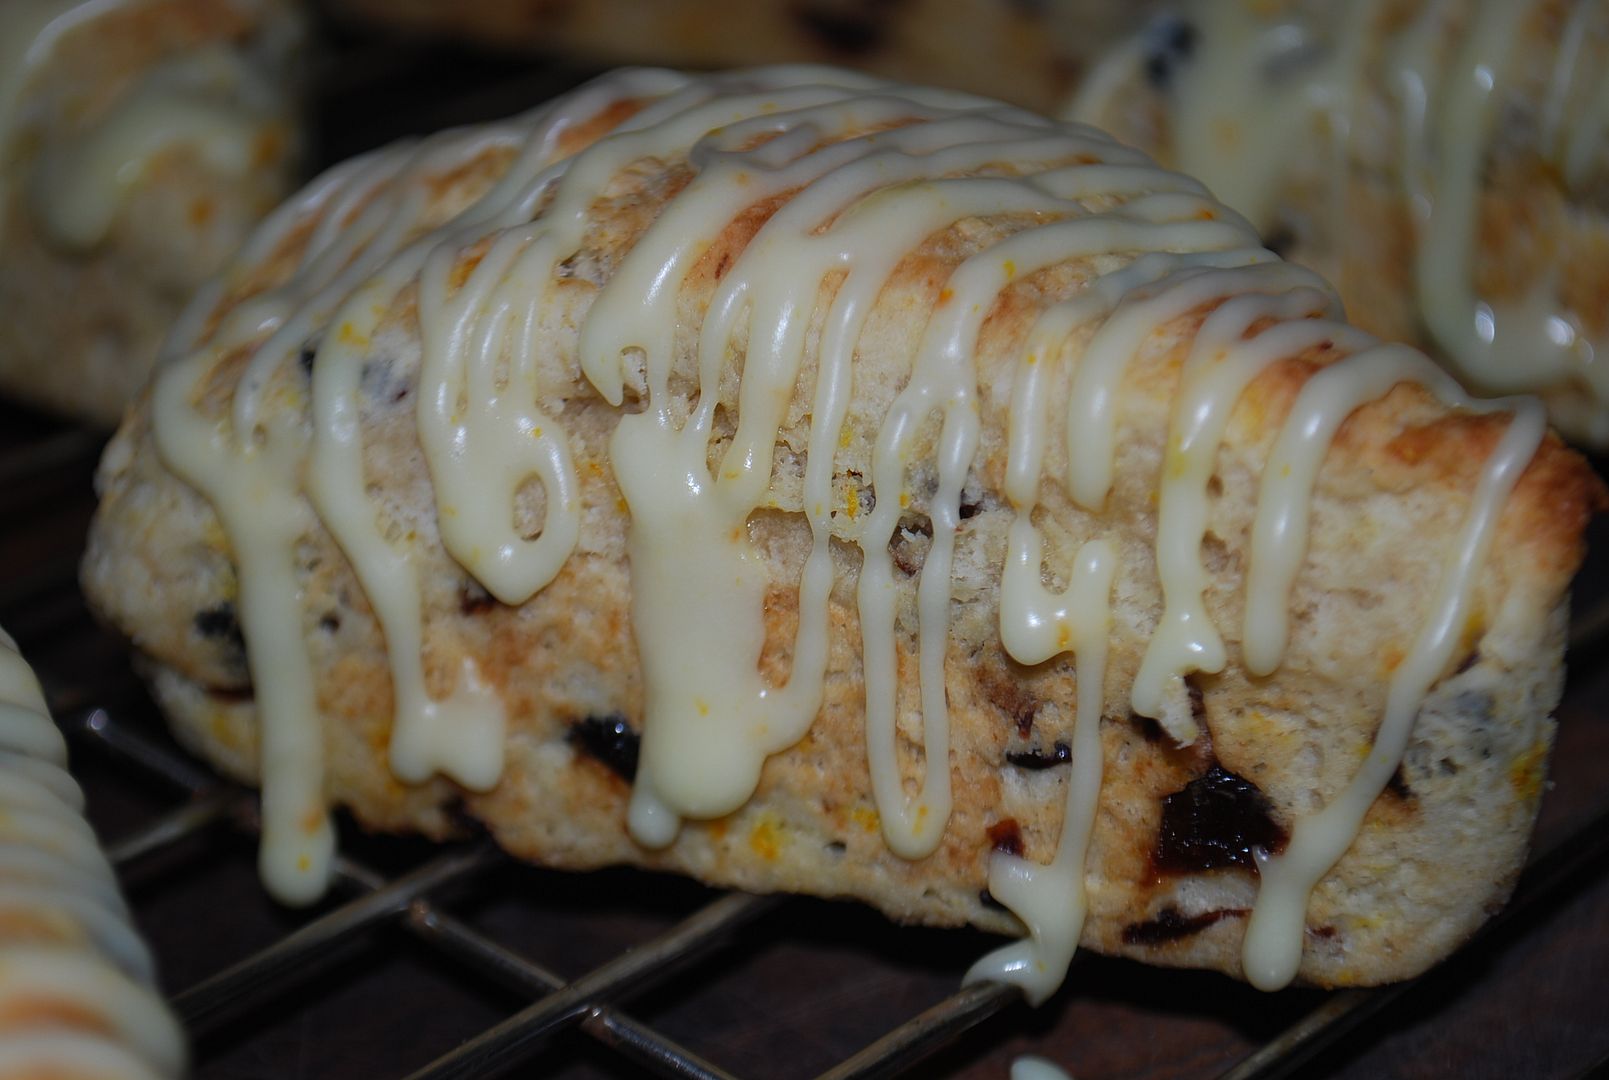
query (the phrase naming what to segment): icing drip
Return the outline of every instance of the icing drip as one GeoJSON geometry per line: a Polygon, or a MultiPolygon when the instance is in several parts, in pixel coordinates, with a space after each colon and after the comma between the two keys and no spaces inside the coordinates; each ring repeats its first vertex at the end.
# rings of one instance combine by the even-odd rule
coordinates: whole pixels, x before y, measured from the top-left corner
{"type": "Polygon", "coordinates": [[[1211,579],[1199,551],[1207,530],[1207,503],[1202,494],[1216,464],[1217,451],[1234,404],[1251,380],[1271,362],[1303,352],[1325,338],[1331,327],[1304,321],[1331,306],[1326,294],[1302,289],[1273,297],[1249,296],[1227,300],[1207,318],[1183,366],[1164,458],[1157,527],[1157,563],[1165,607],[1137,674],[1132,694],[1135,711],[1152,718],[1162,714],[1164,695],[1178,697],[1184,693],[1183,676],[1193,671],[1219,673],[1227,662],[1227,650],[1204,605],[1204,593],[1211,579]],[[1249,342],[1243,340],[1253,322],[1272,317],[1282,321],[1249,342]]]}
{"type": "Polygon", "coordinates": [[[0,1015],[21,1015],[59,1003],[84,1019],[63,1030],[44,1020],[33,1031],[0,1039],[0,1073],[42,1075],[84,1063],[116,1063],[119,1076],[168,1076],[182,1073],[185,1053],[181,1032],[152,989],[154,977],[150,954],[134,930],[110,868],[82,814],[84,797],[66,770],[66,745],[49,716],[37,681],[8,635],[0,630],[0,922],[25,928],[15,941],[0,940],[0,1015]]]}
{"type": "Polygon", "coordinates": [[[1110,618],[1109,599],[1117,557],[1111,542],[1099,539],[1084,544],[1075,558],[1067,588],[1059,595],[1048,591],[1040,581],[1043,541],[1031,522],[1032,500],[1020,504],[1013,498],[1015,515],[1002,582],[1001,611],[1002,634],[1014,659],[1034,665],[1069,650],[1077,659],[1077,696],[1071,772],[1067,779],[1062,833],[1052,863],[1040,866],[1018,856],[996,853],[990,861],[989,892],[1021,918],[1029,932],[1028,938],[990,953],[969,969],[966,980],[1005,980],[1021,986],[1030,1003],[1040,1004],[1060,986],[1077,945],[1088,904],[1084,886],[1085,857],[1094,823],[1102,774],[1100,733],[1110,618]]]}
{"type": "MultiPolygon", "coordinates": [[[[1426,620],[1409,653],[1391,676],[1385,713],[1366,760],[1346,788],[1317,813],[1297,819],[1286,849],[1276,857],[1257,850],[1261,885],[1244,940],[1243,963],[1248,980],[1261,989],[1278,989],[1293,980],[1301,960],[1306,906],[1313,888],[1353,843],[1367,811],[1401,763],[1420,707],[1435,680],[1446,671],[1466,619],[1476,574],[1488,555],[1498,514],[1547,430],[1542,406],[1530,398],[1491,403],[1469,399],[1452,380],[1415,350],[1382,344],[1316,373],[1300,394],[1264,474],[1264,500],[1269,497],[1270,478],[1301,475],[1309,487],[1325,449],[1344,415],[1403,381],[1415,381],[1430,388],[1446,403],[1482,412],[1510,408],[1515,415],[1483,471],[1433,597],[1426,620]]],[[[1279,504],[1296,521],[1282,550],[1283,562],[1306,536],[1305,499],[1279,504]]]]}
{"type": "MultiPolygon", "coordinates": [[[[1165,607],[1137,673],[1131,697],[1135,713],[1162,720],[1180,742],[1189,744],[1195,738],[1183,677],[1193,671],[1219,673],[1227,661],[1226,647],[1205,608],[1203,594],[1211,578],[1199,555],[1207,529],[1206,485],[1216,467],[1217,453],[1235,403],[1252,380],[1270,363],[1302,353],[1336,332],[1334,324],[1311,320],[1338,307],[1328,292],[1300,284],[1301,276],[1282,263],[1200,277],[1180,289],[1187,299],[1197,299],[1205,286],[1224,297],[1224,284],[1248,290],[1265,287],[1290,289],[1267,297],[1254,291],[1225,300],[1205,321],[1183,366],[1163,461],[1158,510],[1156,556],[1165,607]],[[1243,339],[1254,323],[1271,318],[1280,322],[1249,341],[1243,339]]],[[[1284,593],[1261,597],[1252,592],[1249,601],[1283,603],[1284,593]]],[[[1176,306],[1181,300],[1164,292],[1176,306]]]]}
{"type": "Polygon", "coordinates": [[[1026,665],[1072,654],[1078,690],[1061,837],[1049,864],[996,855],[989,888],[1029,926],[1029,938],[981,960],[969,977],[1011,979],[1040,1001],[1061,981],[1085,919],[1084,870],[1102,778],[1100,735],[1118,548],[1106,535],[1082,543],[1060,592],[1044,585],[1044,538],[1033,520],[1056,422],[1067,451],[1066,493],[1098,523],[1117,468],[1117,402],[1129,364],[1159,342],[1185,351],[1159,482],[1156,564],[1165,606],[1132,691],[1132,704],[1184,743],[1196,738],[1183,676],[1223,668],[1230,652],[1207,610],[1208,485],[1241,394],[1272,363],[1329,349],[1343,357],[1310,377],[1276,439],[1253,520],[1243,648],[1249,670],[1266,674],[1282,662],[1291,582],[1304,558],[1311,488],[1335,431],[1351,412],[1405,380],[1422,383],[1455,408],[1516,410],[1516,419],[1485,469],[1418,646],[1394,677],[1386,722],[1365,769],[1265,867],[1244,966],[1262,986],[1289,979],[1300,956],[1306,895],[1345,849],[1402,751],[1419,701],[1442,667],[1503,501],[1544,430],[1534,404],[1472,402],[1428,362],[1335,321],[1338,305],[1323,281],[1262,251],[1252,227],[1188,181],[1089,129],[1060,126],[989,101],[816,69],[778,68],[695,80],[660,72],[623,72],[517,121],[383,152],[335,171],[269,221],[244,256],[249,268],[310,222],[310,239],[287,283],[238,304],[209,339],[202,332],[224,286],[201,298],[182,322],[155,393],[157,444],[166,462],[211,499],[235,550],[242,616],[265,738],[265,874],[278,896],[307,900],[322,888],[329,852],[314,674],[303,645],[295,545],[309,527],[300,485],[350,561],[386,637],[396,702],[391,764],[407,782],[441,773],[473,789],[497,782],[505,719],[498,690],[467,660],[445,698],[428,691],[421,573],[429,538],[388,520],[364,483],[363,367],[381,360],[399,295],[417,283],[421,358],[414,411],[445,549],[498,599],[518,605],[550,582],[578,542],[579,502],[563,418],[539,383],[563,261],[583,249],[597,199],[643,160],[686,171],[681,184],[616,265],[579,323],[579,369],[606,402],[641,406],[620,416],[609,442],[610,463],[630,514],[631,619],[644,681],[642,737],[628,826],[644,846],[672,844],[683,820],[730,814],[753,796],[766,760],[804,736],[823,701],[834,539],[860,549],[858,594],[868,762],[884,839],[896,854],[921,859],[941,842],[951,809],[946,669],[963,488],[982,437],[976,352],[989,313],[1071,260],[1090,267],[1090,279],[1039,311],[1013,363],[1005,492],[1014,512],[1000,587],[1000,636],[1009,655],[1026,665]],[[871,440],[871,513],[834,517],[833,482],[855,380],[855,351],[872,310],[912,253],[974,218],[1005,224],[953,265],[931,304],[906,380],[871,440]],[[780,686],[761,675],[769,576],[748,524],[771,497],[776,447],[796,394],[810,402],[802,511],[811,529],[789,675],[780,686]],[[890,543],[904,515],[920,508],[932,526],[915,593],[919,745],[902,748],[897,597],[890,543]],[[427,221],[430,181],[494,149],[516,159],[494,187],[445,224],[427,221]],[[251,355],[228,415],[211,417],[198,408],[211,368],[244,349],[251,355]],[[637,113],[575,156],[559,155],[561,134],[619,103],[645,100],[637,113]],[[696,328],[677,306],[718,247],[726,257],[696,328]],[[293,359],[318,334],[305,431],[293,359]],[[727,253],[741,210],[764,203],[776,209],[727,253]],[[734,419],[720,411],[720,385],[741,350],[734,419]],[[539,487],[540,525],[523,533],[515,510],[539,487]],[[1064,414],[1050,416],[1052,375],[1070,388],[1064,414]],[[1165,337],[1198,312],[1202,325],[1186,343],[1165,337]],[[931,495],[910,481],[916,470],[934,478],[931,495]],[[799,386],[814,347],[814,384],[799,386]]]}
{"type": "MultiPolygon", "coordinates": [[[[1457,374],[1492,391],[1586,387],[1595,404],[1560,403],[1557,419],[1593,442],[1609,438],[1609,379],[1597,357],[1606,344],[1593,338],[1563,299],[1560,267],[1545,268],[1522,295],[1500,299],[1478,295],[1474,281],[1483,182],[1504,105],[1516,92],[1516,48],[1539,5],[1501,0],[1423,0],[1412,16],[1387,31],[1378,0],[1271,16],[1240,0],[1206,0],[1191,6],[1192,55],[1173,72],[1169,95],[1171,153],[1183,170],[1202,179],[1214,193],[1267,230],[1293,163],[1328,153],[1329,196],[1320,233],[1327,246],[1344,251],[1352,224],[1345,192],[1370,86],[1383,87],[1398,126],[1395,164],[1418,229],[1412,257],[1415,301],[1421,319],[1457,374]]],[[[1553,72],[1534,122],[1539,154],[1555,169],[1564,194],[1582,198],[1602,164],[1609,119],[1609,70],[1601,65],[1605,12],[1601,0],[1580,0],[1572,5],[1555,48],[1553,72]]],[[[1145,54],[1133,46],[1104,62],[1070,106],[1070,115],[1089,119],[1110,114],[1145,54]]]]}
{"type": "MultiPolygon", "coordinates": [[[[501,762],[501,707],[472,670],[460,671],[452,699],[436,703],[426,691],[420,654],[419,583],[411,544],[394,544],[380,533],[363,481],[357,397],[362,353],[390,297],[419,270],[432,248],[520,209],[516,197],[550,165],[563,130],[620,96],[667,91],[683,81],[667,73],[643,72],[568,99],[573,111],[539,110],[523,121],[396,146],[337,168],[264,222],[241,256],[242,266],[264,258],[304,221],[318,218],[295,271],[283,285],[238,305],[208,341],[199,338],[224,291],[221,283],[199,295],[175,330],[153,390],[156,445],[169,467],[210,498],[233,548],[240,585],[239,609],[263,725],[263,878],[274,895],[288,902],[308,902],[323,894],[335,841],[324,803],[321,723],[311,666],[302,639],[294,548],[309,523],[299,487],[302,475],[324,524],[345,550],[386,634],[399,710],[391,756],[403,772],[420,779],[439,768],[480,787],[494,781],[501,762]],[[507,177],[459,220],[430,231],[418,180],[453,162],[506,147],[522,151],[507,177]],[[312,454],[301,423],[281,411],[260,422],[272,378],[332,319],[349,331],[323,336],[312,376],[312,454]],[[208,419],[192,403],[200,382],[222,358],[255,344],[228,418],[208,419]],[[447,721],[467,721],[461,742],[448,735],[447,721]]],[[[423,389],[420,402],[440,396],[423,389]]]]}

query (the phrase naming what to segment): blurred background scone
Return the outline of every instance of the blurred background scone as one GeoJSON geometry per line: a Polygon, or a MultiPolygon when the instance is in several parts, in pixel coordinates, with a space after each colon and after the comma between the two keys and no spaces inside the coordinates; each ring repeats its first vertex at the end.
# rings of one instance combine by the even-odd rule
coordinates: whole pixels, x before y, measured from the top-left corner
{"type": "Polygon", "coordinates": [[[303,37],[301,17],[289,0],[8,0],[0,9],[0,391],[56,411],[111,425],[148,373],[163,335],[194,288],[212,275],[260,217],[290,190],[297,153],[292,67],[303,37]]]}
{"type": "Polygon", "coordinates": [[[1070,111],[1205,181],[1215,194],[1250,218],[1271,246],[1321,272],[1341,289],[1351,320],[1387,337],[1416,340],[1436,353],[1466,384],[1488,392],[1534,392],[1545,397],[1555,423],[1572,438],[1601,450],[1609,444],[1609,257],[1609,4],[1599,0],[1379,0],[1345,5],[1302,0],[1204,0],[1178,5],[1108,57],[1076,96],[1070,111]]]}
{"type": "Polygon", "coordinates": [[[514,49],[588,60],[604,65],[638,63],[697,68],[743,67],[771,63],[830,63],[896,79],[962,89],[1049,113],[1059,106],[1106,46],[1138,26],[1157,0],[1057,0],[1053,3],[992,0],[906,0],[900,4],[852,0],[591,0],[585,3],[531,3],[518,0],[326,0],[327,9],[353,23],[400,29],[414,35],[453,37],[504,50],[514,49]]]}

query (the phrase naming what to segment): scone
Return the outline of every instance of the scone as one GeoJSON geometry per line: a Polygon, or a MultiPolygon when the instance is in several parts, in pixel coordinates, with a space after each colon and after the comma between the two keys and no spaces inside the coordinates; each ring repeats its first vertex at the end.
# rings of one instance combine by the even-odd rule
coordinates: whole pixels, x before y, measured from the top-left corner
{"type": "Polygon", "coordinates": [[[626,70],[507,123],[447,133],[341,165],[281,208],[179,324],[175,351],[107,451],[83,582],[95,606],[133,640],[179,736],[229,773],[264,784],[265,880],[282,899],[310,900],[326,883],[334,801],[373,827],[448,836],[467,814],[516,854],[561,868],[633,863],[741,888],[861,897],[898,919],[1031,932],[978,970],[1049,994],[1075,946],[1249,976],[1261,985],[1371,983],[1415,974],[1464,939],[1513,885],[1540,794],[1560,683],[1566,588],[1602,489],[1585,464],[1548,434],[1535,401],[1474,403],[1422,355],[1348,327],[1323,281],[1263,250],[1250,226],[1191,181],[1098,134],[959,93],[906,87],[829,69],[783,67],[704,77],[626,70]]]}
{"type": "Polygon", "coordinates": [[[150,372],[163,335],[196,288],[215,274],[259,220],[291,191],[297,152],[294,92],[302,77],[290,69],[303,33],[293,0],[9,0],[0,7],[0,393],[111,427],[150,372]]]}
{"type": "Polygon", "coordinates": [[[459,39],[501,51],[515,49],[604,65],[631,63],[718,69],[742,64],[800,62],[840,64],[888,78],[954,87],[1048,112],[1060,106],[1107,45],[1138,28],[1159,0],[1132,0],[1120,5],[1104,0],[1058,0],[1054,3],[1002,2],[998,0],[903,0],[899,3],[870,3],[860,0],[590,0],[585,3],[535,4],[518,0],[330,0],[329,10],[353,23],[416,34],[459,39]]]}
{"type": "Polygon", "coordinates": [[[183,1033],[154,988],[150,952],[133,927],[111,869],[83,815],[83,794],[67,771],[65,742],[49,717],[38,682],[7,634],[0,630],[0,1077],[63,1080],[152,1080],[183,1075],[186,1055],[183,1033]]]}
{"type": "Polygon", "coordinates": [[[1102,63],[1075,98],[1068,115],[1100,126],[1204,181],[1215,195],[1248,217],[1270,245],[1335,282],[1353,322],[1384,336],[1421,343],[1467,384],[1487,392],[1539,393],[1565,435],[1600,451],[1609,443],[1609,92],[1609,5],[1600,0],[1379,0],[1342,4],[1308,0],[1200,0],[1182,3],[1102,63]]]}

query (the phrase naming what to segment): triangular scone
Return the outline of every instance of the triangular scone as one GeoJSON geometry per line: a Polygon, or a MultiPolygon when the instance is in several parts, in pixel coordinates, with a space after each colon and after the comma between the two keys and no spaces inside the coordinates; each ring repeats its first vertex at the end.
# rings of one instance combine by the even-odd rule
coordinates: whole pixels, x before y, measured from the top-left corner
{"type": "Polygon", "coordinates": [[[448,835],[467,813],[516,854],[563,868],[634,862],[743,888],[857,896],[901,919],[1021,930],[1002,902],[1035,928],[1029,943],[978,968],[1048,993],[1075,946],[1248,975],[1260,984],[1377,982],[1416,973],[1465,938],[1512,886],[1538,802],[1560,680],[1565,591],[1602,488],[1581,460],[1546,435],[1534,402],[1471,403],[1423,357],[1348,328],[1323,282],[1262,250],[1248,226],[1191,182],[1098,135],[973,98],[820,69],[782,68],[704,77],[623,71],[509,123],[446,134],[342,165],[284,207],[175,333],[172,356],[107,453],[84,581],[98,609],[136,641],[180,736],[231,773],[264,782],[267,882],[289,900],[319,893],[332,845],[326,797],[376,827],[448,835]]]}

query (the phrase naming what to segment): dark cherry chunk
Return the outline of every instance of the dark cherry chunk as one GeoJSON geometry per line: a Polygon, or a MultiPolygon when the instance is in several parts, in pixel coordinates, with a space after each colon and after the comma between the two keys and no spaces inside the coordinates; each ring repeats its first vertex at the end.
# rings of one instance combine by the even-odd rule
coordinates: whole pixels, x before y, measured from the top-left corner
{"type": "Polygon", "coordinates": [[[1164,799],[1161,827],[1152,857],[1153,868],[1162,873],[1187,873],[1236,866],[1255,868],[1254,848],[1276,853],[1284,848],[1289,834],[1272,816],[1272,805],[1259,787],[1216,764],[1205,774],[1164,799]]]}
{"type": "Polygon", "coordinates": [[[198,634],[207,639],[220,642],[243,653],[245,646],[243,635],[234,606],[231,601],[224,601],[214,606],[200,611],[194,616],[193,625],[198,634]]]}
{"type": "Polygon", "coordinates": [[[1386,791],[1404,802],[1414,799],[1415,795],[1405,776],[1402,766],[1400,764],[1387,783],[1386,791]]]}
{"type": "Polygon", "coordinates": [[[1241,909],[1223,909],[1205,912],[1187,917],[1170,905],[1160,911],[1156,918],[1126,926],[1122,934],[1124,943],[1130,945],[1158,945],[1178,940],[1198,933],[1227,916],[1245,916],[1245,911],[1241,909]]]}
{"type": "Polygon", "coordinates": [[[619,713],[605,716],[589,716],[571,725],[567,735],[568,742],[594,758],[628,781],[633,781],[637,770],[640,742],[640,737],[619,713]]]}
{"type": "Polygon", "coordinates": [[[986,829],[988,837],[994,850],[1021,857],[1023,851],[1022,837],[1019,823],[1012,818],[1005,818],[986,829]]]}
{"type": "Polygon", "coordinates": [[[1068,743],[1058,741],[1054,745],[1052,752],[1048,754],[1036,748],[1027,751],[1009,752],[1006,756],[1008,763],[1016,767],[1031,770],[1041,770],[1068,763],[1071,759],[1071,752],[1068,743]]]}

